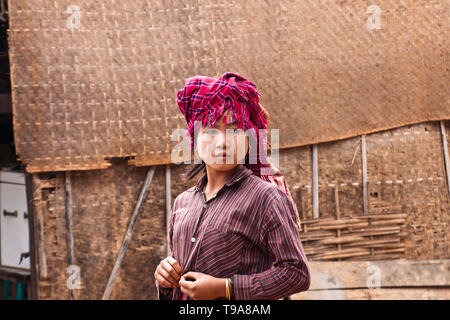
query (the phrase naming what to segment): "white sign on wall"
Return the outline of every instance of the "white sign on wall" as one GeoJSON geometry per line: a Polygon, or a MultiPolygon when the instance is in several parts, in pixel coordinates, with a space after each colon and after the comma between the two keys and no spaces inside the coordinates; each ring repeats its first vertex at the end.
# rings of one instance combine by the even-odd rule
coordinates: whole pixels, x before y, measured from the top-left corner
{"type": "Polygon", "coordinates": [[[24,173],[16,172],[0,171],[0,254],[0,265],[8,267],[12,267],[30,269],[28,215],[26,194],[25,179],[24,173]]]}

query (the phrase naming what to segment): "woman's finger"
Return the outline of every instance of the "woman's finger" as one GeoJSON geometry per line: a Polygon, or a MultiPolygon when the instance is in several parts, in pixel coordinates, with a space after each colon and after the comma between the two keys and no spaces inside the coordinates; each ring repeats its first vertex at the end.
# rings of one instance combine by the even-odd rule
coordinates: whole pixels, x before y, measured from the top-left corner
{"type": "Polygon", "coordinates": [[[162,277],[173,286],[177,286],[178,282],[178,280],[175,280],[160,264],[157,269],[157,271],[161,277],[162,277]]]}
{"type": "Polygon", "coordinates": [[[181,277],[185,280],[188,281],[196,281],[198,278],[200,274],[201,273],[193,272],[189,272],[185,274],[181,277]]]}
{"type": "Polygon", "coordinates": [[[186,278],[186,275],[183,275],[180,280],[179,282],[180,288],[184,288],[190,290],[192,290],[194,286],[194,282],[191,280],[187,280],[190,278],[186,278]]]}
{"type": "Polygon", "coordinates": [[[167,260],[170,264],[180,276],[183,274],[183,271],[181,267],[178,262],[174,258],[169,256],[167,259],[167,260]]]}
{"type": "Polygon", "coordinates": [[[158,272],[156,273],[155,274],[155,278],[162,287],[169,288],[173,288],[174,286],[169,282],[158,272]]]}
{"type": "Polygon", "coordinates": [[[191,290],[185,287],[180,285],[180,291],[184,294],[192,298],[191,296],[192,294],[191,290]]]}
{"type": "Polygon", "coordinates": [[[164,260],[163,260],[160,265],[164,268],[167,273],[170,274],[171,278],[177,283],[180,279],[181,275],[176,271],[168,261],[164,260]]]}

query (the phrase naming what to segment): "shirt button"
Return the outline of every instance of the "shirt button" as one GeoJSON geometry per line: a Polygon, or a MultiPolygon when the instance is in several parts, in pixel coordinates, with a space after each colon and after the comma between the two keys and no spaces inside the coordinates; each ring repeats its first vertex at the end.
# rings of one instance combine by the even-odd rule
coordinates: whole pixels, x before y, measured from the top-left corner
{"type": "Polygon", "coordinates": [[[204,203],[203,208],[206,208],[208,206],[206,205],[208,204],[204,203]]]}
{"type": "Polygon", "coordinates": [[[193,243],[196,241],[195,237],[192,237],[191,239],[191,243],[192,241],[193,243]]]}

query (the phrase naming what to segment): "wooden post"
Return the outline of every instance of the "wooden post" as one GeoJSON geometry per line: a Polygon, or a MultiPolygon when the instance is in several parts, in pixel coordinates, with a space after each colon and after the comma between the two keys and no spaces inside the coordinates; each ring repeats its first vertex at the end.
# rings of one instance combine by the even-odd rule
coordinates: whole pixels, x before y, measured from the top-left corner
{"type": "MultiPolygon", "coordinates": [[[[37,187],[32,191],[32,196],[34,207],[34,221],[35,233],[36,237],[34,240],[37,247],[37,253],[36,258],[39,269],[39,277],[42,279],[47,279],[48,275],[46,257],[45,240],[42,202],[42,191],[41,180],[35,175],[31,175],[32,181],[37,187]]],[[[38,285],[36,289],[39,289],[38,285]]],[[[31,259],[31,252],[30,257],[31,259]]]]}
{"type": "Polygon", "coordinates": [[[361,146],[362,166],[362,176],[363,196],[363,207],[364,215],[367,215],[369,210],[368,198],[367,181],[367,168],[366,147],[366,142],[365,135],[361,135],[361,146]]]}
{"type": "MultiPolygon", "coordinates": [[[[68,265],[70,266],[74,264],[74,252],[73,233],[72,220],[73,212],[72,207],[73,209],[72,199],[71,176],[71,172],[66,170],[65,175],[65,205],[66,229],[67,243],[68,265]]],[[[69,288],[70,299],[73,300],[75,299],[73,289],[69,288]]]]}
{"type": "Polygon", "coordinates": [[[444,155],[444,161],[446,174],[448,191],[448,195],[450,196],[450,163],[448,147],[447,143],[445,126],[443,121],[440,121],[440,128],[441,132],[442,140],[444,155]]]}
{"type": "MultiPolygon", "coordinates": [[[[36,236],[36,216],[34,208],[33,193],[33,184],[32,175],[29,173],[25,173],[26,188],[27,206],[28,217],[29,237],[30,264],[30,280],[28,284],[27,297],[28,300],[38,300],[37,281],[38,276],[37,273],[38,249],[38,247],[36,236]]],[[[0,279],[0,283],[2,282],[0,279]]]]}
{"type": "MultiPolygon", "coordinates": [[[[339,193],[338,184],[336,183],[334,190],[335,203],[336,211],[336,220],[339,220],[340,218],[340,212],[339,197],[339,193]]],[[[340,230],[338,227],[336,230],[336,236],[339,240],[340,236],[340,230]]],[[[341,244],[339,243],[338,242],[337,247],[338,251],[341,251],[341,244]]],[[[339,258],[338,261],[341,261],[341,258],[339,258]]]]}
{"type": "Polygon", "coordinates": [[[133,232],[138,217],[141,210],[142,205],[148,193],[151,182],[155,171],[155,167],[150,167],[147,173],[145,181],[141,189],[141,191],[130,222],[120,251],[110,276],[103,295],[102,300],[105,300],[109,299],[113,286],[114,282],[116,278],[126,251],[133,232]]]}
{"type": "Polygon", "coordinates": [[[319,198],[318,177],[318,157],[317,153],[318,153],[316,144],[315,144],[313,145],[312,146],[312,187],[313,209],[313,218],[315,219],[319,218],[319,198]]]}
{"type": "MultiPolygon", "coordinates": [[[[166,165],[166,176],[165,174],[166,180],[166,230],[168,230],[170,214],[171,212],[171,172],[170,165],[166,165]]],[[[171,251],[169,245],[167,247],[167,256],[171,255],[171,251]]]]}

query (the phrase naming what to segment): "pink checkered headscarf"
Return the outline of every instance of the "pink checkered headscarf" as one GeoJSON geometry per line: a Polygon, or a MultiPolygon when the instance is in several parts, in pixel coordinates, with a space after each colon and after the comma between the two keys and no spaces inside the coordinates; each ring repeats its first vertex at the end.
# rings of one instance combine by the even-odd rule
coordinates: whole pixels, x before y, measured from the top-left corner
{"type": "MultiPolygon", "coordinates": [[[[256,175],[268,181],[267,175],[273,174],[270,164],[268,163],[266,145],[271,146],[267,139],[267,126],[268,122],[264,115],[265,111],[259,102],[259,93],[256,89],[256,85],[236,73],[227,72],[218,79],[205,76],[196,76],[187,79],[185,87],[177,92],[177,101],[180,111],[184,114],[188,126],[185,134],[190,138],[190,145],[192,150],[194,141],[194,126],[196,121],[204,127],[213,126],[216,122],[224,113],[231,112],[231,121],[236,121],[239,128],[245,131],[249,129],[250,136],[256,143],[254,152],[247,154],[245,161],[245,165],[256,175]],[[261,154],[259,148],[263,148],[261,154]]],[[[224,124],[226,121],[226,117],[224,117],[224,124]]]]}
{"type": "MultiPolygon", "coordinates": [[[[272,147],[267,139],[267,127],[268,123],[266,111],[259,102],[260,93],[256,89],[256,85],[238,74],[227,72],[218,79],[205,76],[196,76],[186,79],[185,87],[177,92],[177,103],[180,110],[184,115],[187,123],[186,136],[190,138],[191,150],[194,145],[194,126],[200,124],[204,127],[213,126],[224,113],[231,112],[231,122],[236,121],[239,128],[250,133],[249,138],[255,139],[256,152],[249,152],[246,156],[244,165],[255,175],[266,181],[275,185],[288,195],[296,211],[300,231],[300,221],[296,205],[291,196],[285,179],[281,172],[268,161],[266,145],[272,147]],[[260,154],[260,143],[262,149],[260,154]]],[[[223,117],[225,124],[228,117],[223,117]]]]}

